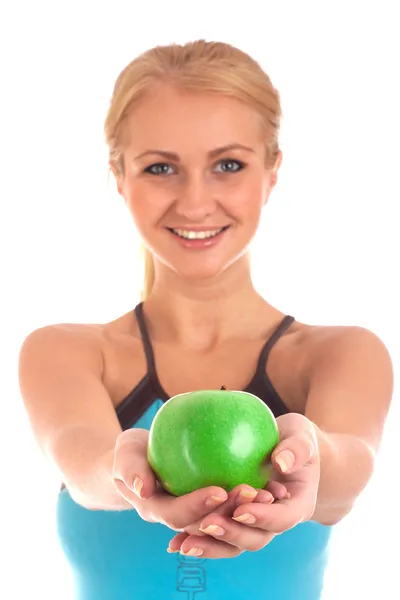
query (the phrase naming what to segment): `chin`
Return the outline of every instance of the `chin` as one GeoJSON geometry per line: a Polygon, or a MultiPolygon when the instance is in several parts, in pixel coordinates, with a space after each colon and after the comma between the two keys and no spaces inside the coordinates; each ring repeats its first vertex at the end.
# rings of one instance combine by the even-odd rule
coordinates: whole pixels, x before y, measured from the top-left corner
{"type": "Polygon", "coordinates": [[[173,272],[180,278],[192,283],[204,284],[213,282],[225,274],[241,264],[243,264],[243,260],[245,260],[244,253],[238,256],[223,259],[204,262],[199,260],[197,266],[193,260],[185,264],[176,261],[175,263],[169,265],[173,272]]]}
{"type": "MultiPolygon", "coordinates": [[[[248,257],[248,249],[251,239],[237,239],[236,244],[219,243],[216,247],[205,249],[196,249],[190,248],[177,250],[176,248],[165,247],[157,253],[157,249],[153,246],[153,254],[158,257],[159,266],[162,270],[166,269],[180,278],[189,282],[203,284],[214,281],[228,272],[236,269],[248,271],[249,266],[248,257]]],[[[168,273],[164,274],[168,277],[168,273]]]]}

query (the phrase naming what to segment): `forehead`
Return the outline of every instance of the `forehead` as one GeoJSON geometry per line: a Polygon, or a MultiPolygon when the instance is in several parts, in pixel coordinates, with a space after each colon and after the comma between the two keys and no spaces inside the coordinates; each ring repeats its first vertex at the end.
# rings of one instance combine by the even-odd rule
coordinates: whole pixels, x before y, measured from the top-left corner
{"type": "Polygon", "coordinates": [[[258,144],[262,145],[261,135],[260,118],[259,114],[249,106],[233,98],[217,94],[205,94],[181,92],[168,87],[164,87],[150,93],[132,112],[126,122],[126,132],[128,145],[140,150],[143,146],[155,147],[165,146],[165,149],[173,149],[178,144],[196,145],[207,150],[211,147],[216,147],[236,142],[254,146],[258,144]]]}

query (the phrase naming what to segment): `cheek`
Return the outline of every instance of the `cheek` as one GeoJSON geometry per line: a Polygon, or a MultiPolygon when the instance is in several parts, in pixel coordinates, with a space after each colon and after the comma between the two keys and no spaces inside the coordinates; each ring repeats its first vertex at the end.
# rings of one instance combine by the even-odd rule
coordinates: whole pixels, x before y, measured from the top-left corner
{"type": "Polygon", "coordinates": [[[247,217],[252,216],[257,219],[261,211],[265,201],[266,193],[264,186],[260,184],[257,181],[250,184],[247,181],[245,185],[237,186],[232,189],[227,199],[232,209],[238,217],[243,216],[247,217]]]}
{"type": "Polygon", "coordinates": [[[135,184],[131,184],[126,191],[125,196],[129,209],[134,219],[138,224],[149,225],[161,217],[165,212],[170,202],[167,194],[155,186],[149,186],[144,183],[136,182],[135,184]]]}

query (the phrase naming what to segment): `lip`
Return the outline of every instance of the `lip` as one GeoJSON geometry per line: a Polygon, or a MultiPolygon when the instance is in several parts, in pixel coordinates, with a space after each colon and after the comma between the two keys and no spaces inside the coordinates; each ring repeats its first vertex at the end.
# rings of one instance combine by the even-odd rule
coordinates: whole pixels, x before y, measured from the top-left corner
{"type": "MultiPolygon", "coordinates": [[[[215,246],[220,243],[227,233],[231,226],[225,226],[220,233],[210,238],[200,239],[189,239],[181,237],[176,234],[169,228],[167,229],[175,241],[182,247],[187,249],[198,250],[202,250],[210,248],[215,246]]],[[[211,230],[220,229],[217,227],[213,227],[205,228],[207,227],[197,228],[192,227],[188,228],[179,227],[175,229],[181,229],[191,231],[207,231],[211,230]]]]}
{"type": "Polygon", "coordinates": [[[181,225],[171,227],[167,227],[167,229],[171,229],[187,231],[193,231],[197,232],[202,231],[211,231],[221,229],[230,226],[225,224],[226,225],[208,226],[179,226],[181,225]]]}

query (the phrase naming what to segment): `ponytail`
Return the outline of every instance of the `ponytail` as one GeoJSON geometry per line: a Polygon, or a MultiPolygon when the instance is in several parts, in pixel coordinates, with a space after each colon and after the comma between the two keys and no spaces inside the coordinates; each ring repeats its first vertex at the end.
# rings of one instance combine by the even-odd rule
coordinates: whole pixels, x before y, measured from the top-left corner
{"type": "Polygon", "coordinates": [[[142,246],[143,266],[144,270],[143,277],[143,281],[141,293],[141,300],[144,301],[148,298],[152,290],[154,282],[155,276],[154,262],[153,257],[150,251],[143,245],[142,246]]]}

